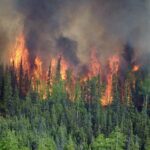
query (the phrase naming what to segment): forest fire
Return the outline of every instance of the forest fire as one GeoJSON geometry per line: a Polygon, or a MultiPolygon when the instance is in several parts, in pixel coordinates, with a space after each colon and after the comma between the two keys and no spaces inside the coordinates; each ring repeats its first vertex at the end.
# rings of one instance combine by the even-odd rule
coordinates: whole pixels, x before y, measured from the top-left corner
{"type": "Polygon", "coordinates": [[[119,57],[115,56],[112,56],[112,58],[110,58],[108,64],[109,68],[108,73],[106,76],[107,80],[106,88],[103,97],[102,95],[102,99],[101,102],[102,100],[102,105],[105,106],[111,103],[112,101],[112,90],[113,86],[112,84],[113,80],[113,76],[117,74],[119,70],[119,61],[120,63],[119,57]]]}
{"type": "Polygon", "coordinates": [[[46,0],[0,0],[0,150],[150,150],[150,47],[150,0],[46,0]]]}
{"type": "Polygon", "coordinates": [[[35,65],[34,69],[33,74],[34,77],[39,80],[42,79],[43,72],[42,63],[41,59],[38,57],[36,57],[35,60],[35,64],[33,65],[35,65]]]}
{"type": "Polygon", "coordinates": [[[101,65],[100,61],[97,57],[95,48],[93,51],[92,49],[91,56],[89,66],[89,71],[87,76],[90,78],[93,78],[91,77],[96,76],[100,74],[101,72],[101,65]]]}
{"type": "MultiPolygon", "coordinates": [[[[108,59],[107,64],[104,71],[103,69],[102,71],[101,64],[101,63],[97,56],[96,51],[94,48],[91,52],[91,56],[89,61],[88,70],[84,73],[78,77],[77,73],[75,73],[74,68],[63,56],[63,54],[53,57],[50,60],[50,66],[49,70],[43,67],[43,62],[40,56],[36,56],[34,62],[34,68],[31,69],[29,66],[31,66],[30,62],[29,61],[29,52],[25,45],[25,42],[23,34],[17,38],[12,57],[11,56],[10,61],[13,65],[13,62],[15,67],[18,72],[19,72],[19,68],[21,63],[22,65],[24,70],[28,72],[30,74],[32,83],[32,87],[35,91],[36,90],[41,94],[42,92],[45,98],[46,96],[46,91],[43,90],[46,89],[47,84],[47,80],[53,84],[56,79],[56,76],[58,76],[58,69],[60,74],[60,78],[63,80],[67,80],[67,72],[69,68],[73,71],[72,74],[72,80],[70,85],[66,85],[66,89],[71,98],[73,94],[71,93],[74,89],[76,81],[75,78],[80,78],[83,83],[90,79],[99,75],[101,75],[105,76],[105,81],[102,82],[106,83],[106,87],[104,91],[100,100],[103,106],[105,106],[112,103],[113,97],[112,93],[113,87],[113,77],[118,74],[120,66],[120,60],[119,56],[115,55],[114,55],[109,58],[108,59]],[[48,74],[50,76],[52,77],[48,77],[48,74]],[[72,91],[69,90],[72,89],[72,91]],[[103,72],[105,71],[106,73],[103,72]],[[49,73],[47,74],[48,71],[49,73]]],[[[132,70],[133,72],[137,72],[139,70],[139,66],[135,65],[132,70]]]]}
{"type": "Polygon", "coordinates": [[[24,35],[22,34],[20,34],[16,40],[16,42],[11,55],[10,62],[13,63],[14,63],[15,68],[16,68],[18,69],[20,65],[20,62],[22,62],[23,67],[25,70],[29,70],[29,55],[28,50],[25,46],[25,42],[24,35]]]}
{"type": "MultiPolygon", "coordinates": [[[[69,69],[67,61],[62,57],[61,60],[61,67],[60,65],[61,69],[60,70],[61,77],[64,81],[66,78],[66,71],[69,69]]],[[[61,57],[61,56],[60,55],[60,57],[61,57]]]]}

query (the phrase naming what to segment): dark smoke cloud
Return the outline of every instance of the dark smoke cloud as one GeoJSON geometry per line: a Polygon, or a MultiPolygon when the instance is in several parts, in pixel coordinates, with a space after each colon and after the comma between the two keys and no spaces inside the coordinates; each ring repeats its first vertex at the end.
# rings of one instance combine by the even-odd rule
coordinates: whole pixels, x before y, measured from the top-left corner
{"type": "Polygon", "coordinates": [[[124,48],[123,53],[122,55],[124,59],[127,63],[127,65],[131,67],[134,63],[134,57],[135,53],[134,55],[134,50],[130,44],[131,43],[127,43],[124,48]]]}
{"type": "Polygon", "coordinates": [[[78,65],[79,63],[79,61],[76,55],[77,51],[77,42],[66,37],[61,36],[57,41],[57,45],[58,49],[60,52],[60,54],[64,54],[62,55],[70,62],[74,64],[72,65],[78,65]]]}
{"type": "MultiPolygon", "coordinates": [[[[7,12],[7,17],[3,17],[5,21],[11,22],[16,25],[16,29],[22,29],[25,35],[26,41],[26,45],[29,50],[32,62],[37,54],[41,56],[45,62],[49,60],[49,56],[55,55],[61,51],[66,58],[74,64],[79,63],[86,64],[89,59],[91,49],[93,48],[97,49],[98,56],[103,63],[111,55],[116,53],[122,56],[123,51],[125,50],[124,46],[129,42],[131,46],[134,50],[134,56],[131,58],[140,62],[140,63],[144,63],[143,58],[150,53],[150,4],[149,0],[80,0],[6,0],[8,5],[4,4],[5,0],[1,0],[0,7],[5,8],[0,12],[5,12],[4,10],[12,10],[7,12]],[[12,21],[16,16],[22,21],[18,24],[16,20],[12,21]],[[12,17],[12,12],[15,12],[13,16],[12,17]]],[[[8,30],[11,28],[7,26],[8,30]]],[[[11,33],[11,37],[13,37],[11,33]]]]}
{"type": "Polygon", "coordinates": [[[59,20],[55,18],[56,14],[56,9],[58,9],[57,0],[51,0],[53,1],[45,0],[21,0],[23,1],[18,1],[18,11],[24,15],[24,31],[26,40],[26,44],[28,48],[30,53],[31,60],[32,62],[37,54],[38,53],[42,54],[40,55],[48,54],[49,50],[52,46],[53,42],[51,37],[55,38],[55,32],[57,32],[58,28],[58,24],[59,20]]]}

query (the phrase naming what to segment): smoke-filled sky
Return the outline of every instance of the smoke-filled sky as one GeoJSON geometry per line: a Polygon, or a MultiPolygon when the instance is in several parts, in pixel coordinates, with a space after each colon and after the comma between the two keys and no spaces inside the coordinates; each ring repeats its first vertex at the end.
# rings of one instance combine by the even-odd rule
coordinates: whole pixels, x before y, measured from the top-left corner
{"type": "Polygon", "coordinates": [[[5,58],[13,43],[17,35],[22,32],[24,33],[27,47],[29,49],[31,62],[36,55],[40,55],[45,62],[51,56],[61,53],[63,54],[65,58],[73,64],[83,64],[87,62],[90,56],[91,49],[97,49],[97,55],[103,63],[109,55],[116,54],[116,53],[122,55],[124,47],[128,42],[134,48],[135,54],[134,58],[141,63],[146,60],[146,56],[150,53],[150,0],[0,0],[0,50],[1,60],[5,58]]]}

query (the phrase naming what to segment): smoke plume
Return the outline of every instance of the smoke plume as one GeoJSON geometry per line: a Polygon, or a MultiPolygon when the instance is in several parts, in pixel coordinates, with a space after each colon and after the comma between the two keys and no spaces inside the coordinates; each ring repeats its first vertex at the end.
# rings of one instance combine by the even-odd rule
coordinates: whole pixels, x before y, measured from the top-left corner
{"type": "MultiPolygon", "coordinates": [[[[30,61],[32,62],[37,55],[40,55],[45,62],[49,62],[49,58],[62,52],[64,57],[73,64],[86,64],[90,57],[90,52],[92,48],[96,48],[99,59],[104,63],[110,55],[115,54],[122,56],[124,50],[125,50],[124,46],[129,42],[134,52],[134,56],[130,57],[136,61],[144,65],[146,56],[150,54],[150,41],[149,43],[150,35],[150,4],[149,0],[100,0],[20,0],[1,0],[0,5],[0,45],[1,51],[8,51],[8,47],[5,45],[11,45],[11,43],[19,32],[23,32],[25,36],[26,44],[30,54],[30,61]]],[[[125,62],[126,58],[124,58],[125,62]]]]}

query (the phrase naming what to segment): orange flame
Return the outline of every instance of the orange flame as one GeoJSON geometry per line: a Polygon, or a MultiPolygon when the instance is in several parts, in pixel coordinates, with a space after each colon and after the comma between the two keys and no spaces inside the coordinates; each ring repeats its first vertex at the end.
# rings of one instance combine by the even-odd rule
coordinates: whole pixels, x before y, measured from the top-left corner
{"type": "Polygon", "coordinates": [[[35,78],[37,79],[41,79],[42,77],[43,70],[42,67],[42,63],[41,59],[37,56],[35,59],[35,64],[34,62],[35,68],[34,69],[34,73],[33,73],[35,78]]]}
{"type": "Polygon", "coordinates": [[[11,59],[10,57],[10,62],[13,63],[14,63],[15,68],[16,68],[18,69],[20,65],[21,61],[22,61],[23,68],[26,70],[29,70],[29,55],[28,50],[25,45],[25,41],[24,36],[22,33],[16,40],[15,46],[13,51],[12,54],[11,59]]]}
{"type": "Polygon", "coordinates": [[[113,80],[113,76],[115,73],[116,75],[119,69],[119,57],[117,56],[112,56],[109,60],[109,71],[106,78],[107,78],[107,83],[105,91],[103,96],[102,97],[101,102],[103,106],[105,106],[111,103],[113,99],[112,94],[112,90],[113,86],[112,85],[113,80]]]}
{"type": "MultiPolygon", "coordinates": [[[[32,78],[32,83],[33,89],[37,89],[37,91],[41,93],[42,90],[44,98],[46,98],[45,88],[46,86],[46,79],[43,68],[43,63],[41,59],[37,56],[35,59],[33,71],[31,72],[30,68],[29,59],[29,54],[28,50],[25,45],[25,39],[23,34],[22,34],[17,38],[16,42],[12,56],[10,60],[11,63],[14,63],[15,69],[19,69],[20,64],[22,61],[23,68],[30,71],[32,78]],[[38,84],[38,88],[37,88],[37,84],[38,84]]],[[[113,99],[112,95],[112,91],[113,85],[112,86],[113,79],[113,75],[117,74],[119,70],[119,65],[120,61],[118,56],[112,56],[108,61],[108,69],[109,69],[106,76],[106,88],[104,92],[102,97],[101,102],[103,106],[107,105],[111,103],[113,99]]],[[[85,74],[81,80],[84,81],[98,75],[102,72],[101,69],[101,63],[98,57],[97,56],[96,51],[97,50],[93,49],[91,55],[90,62],[88,66],[88,69],[87,74],[85,74]]],[[[61,80],[66,80],[67,77],[66,72],[70,67],[73,67],[68,62],[63,56],[61,56],[60,69],[61,80]]],[[[58,56],[51,59],[51,70],[52,77],[52,81],[54,77],[56,72],[58,60],[58,56]]],[[[75,80],[73,76],[71,81],[72,82],[67,85],[66,89],[70,95],[70,97],[74,97],[71,92],[74,91],[75,84],[75,80]]],[[[133,71],[135,72],[139,70],[139,66],[137,65],[133,67],[133,71]]],[[[53,85],[53,80],[52,83],[53,85]]]]}
{"type": "Polygon", "coordinates": [[[141,66],[135,65],[132,70],[134,72],[135,72],[139,71],[140,67],[141,66]]]}
{"type": "Polygon", "coordinates": [[[99,59],[97,57],[95,49],[92,51],[90,63],[89,69],[90,68],[89,76],[91,77],[96,76],[100,73],[101,65],[99,59]]]}
{"type": "Polygon", "coordinates": [[[46,84],[46,76],[45,78],[46,73],[44,73],[43,67],[43,63],[41,59],[39,59],[41,58],[37,56],[35,59],[34,64],[34,68],[32,76],[32,88],[39,93],[40,96],[44,99],[48,98],[47,97],[46,84]]]}
{"type": "MultiPolygon", "coordinates": [[[[60,69],[60,71],[61,79],[65,80],[66,78],[66,71],[68,70],[69,66],[68,62],[61,56],[60,69]]],[[[51,69],[53,77],[54,77],[54,76],[56,72],[57,65],[58,61],[58,57],[54,58],[52,58],[50,64],[51,62],[51,69]]]]}
{"type": "Polygon", "coordinates": [[[101,72],[101,64],[97,56],[96,51],[94,48],[91,53],[90,64],[89,62],[88,69],[89,69],[87,73],[88,74],[86,74],[82,77],[81,81],[87,81],[88,79],[92,79],[91,78],[96,76],[100,74],[101,72]]]}
{"type": "Polygon", "coordinates": [[[68,64],[66,60],[62,57],[61,62],[61,70],[60,71],[61,77],[64,81],[66,78],[66,72],[68,69],[68,64]]]}

